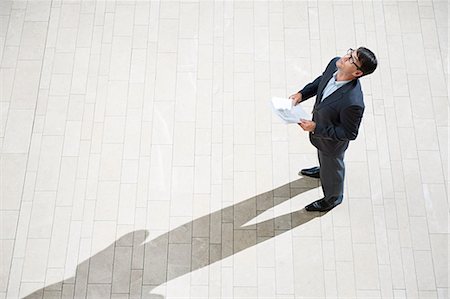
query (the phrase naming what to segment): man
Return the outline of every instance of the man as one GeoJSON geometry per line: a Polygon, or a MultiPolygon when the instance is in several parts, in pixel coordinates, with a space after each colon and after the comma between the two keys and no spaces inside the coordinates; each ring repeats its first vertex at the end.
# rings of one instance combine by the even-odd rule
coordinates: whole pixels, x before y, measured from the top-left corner
{"type": "Polygon", "coordinates": [[[331,210],[342,202],[343,198],[344,176],[345,172],[344,155],[350,140],[356,139],[364,110],[363,95],[359,79],[363,76],[373,73],[377,66],[377,60],[373,52],[363,46],[355,50],[349,49],[344,57],[332,59],[321,76],[305,86],[302,90],[290,97],[295,105],[317,95],[313,111],[312,121],[301,119],[299,125],[303,130],[309,132],[310,141],[318,149],[319,167],[315,167],[301,170],[300,174],[316,178],[320,178],[322,186],[324,197],[306,206],[306,211],[318,211],[323,212],[331,210]]]}

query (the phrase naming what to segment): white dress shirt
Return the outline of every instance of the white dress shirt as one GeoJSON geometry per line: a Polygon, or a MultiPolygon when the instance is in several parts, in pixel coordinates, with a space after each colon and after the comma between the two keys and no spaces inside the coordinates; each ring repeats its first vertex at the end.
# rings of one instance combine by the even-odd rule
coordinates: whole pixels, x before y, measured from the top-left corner
{"type": "Polygon", "coordinates": [[[322,101],[327,97],[333,93],[335,91],[346,84],[352,81],[353,80],[341,81],[336,81],[336,77],[338,72],[337,70],[333,75],[324,89],[322,99],[321,98],[322,101]]]}

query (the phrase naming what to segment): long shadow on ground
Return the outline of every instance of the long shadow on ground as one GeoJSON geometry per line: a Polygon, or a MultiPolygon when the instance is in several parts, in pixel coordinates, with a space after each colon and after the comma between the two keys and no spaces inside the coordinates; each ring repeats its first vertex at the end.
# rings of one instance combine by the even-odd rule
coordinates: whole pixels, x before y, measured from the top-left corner
{"type": "Polygon", "coordinates": [[[303,209],[255,224],[243,226],[249,221],[261,213],[294,197],[307,191],[318,187],[317,179],[301,178],[282,186],[194,220],[176,228],[147,242],[148,230],[139,230],[128,233],[94,256],[84,261],[78,265],[74,276],[36,291],[24,298],[121,298],[120,293],[127,298],[154,298],[163,299],[163,296],[150,293],[154,288],[176,278],[226,258],[241,251],[279,235],[325,214],[307,212],[303,209]]]}

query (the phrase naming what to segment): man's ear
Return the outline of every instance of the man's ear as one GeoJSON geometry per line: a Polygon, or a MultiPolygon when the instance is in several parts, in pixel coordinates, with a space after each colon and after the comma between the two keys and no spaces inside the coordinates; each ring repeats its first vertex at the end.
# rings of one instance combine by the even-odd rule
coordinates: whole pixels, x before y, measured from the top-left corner
{"type": "Polygon", "coordinates": [[[357,71],[353,72],[353,76],[357,78],[358,78],[364,75],[364,73],[360,70],[355,70],[357,71]]]}

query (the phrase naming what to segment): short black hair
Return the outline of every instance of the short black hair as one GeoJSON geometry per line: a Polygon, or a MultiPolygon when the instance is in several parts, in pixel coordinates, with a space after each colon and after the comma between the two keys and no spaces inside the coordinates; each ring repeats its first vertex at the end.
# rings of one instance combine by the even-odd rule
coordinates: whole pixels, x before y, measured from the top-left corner
{"type": "Polygon", "coordinates": [[[359,47],[356,52],[356,54],[360,63],[361,64],[360,69],[363,73],[364,74],[360,77],[373,73],[377,67],[378,63],[374,53],[370,50],[364,47],[359,47]]]}

